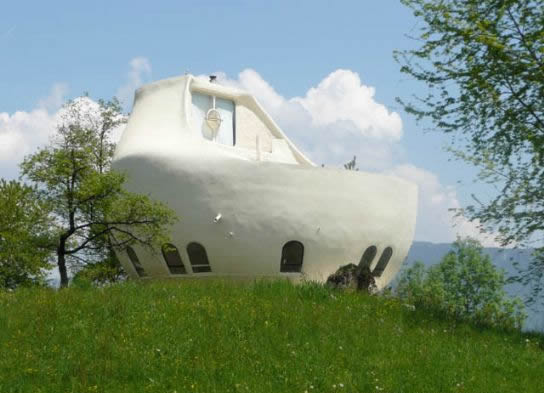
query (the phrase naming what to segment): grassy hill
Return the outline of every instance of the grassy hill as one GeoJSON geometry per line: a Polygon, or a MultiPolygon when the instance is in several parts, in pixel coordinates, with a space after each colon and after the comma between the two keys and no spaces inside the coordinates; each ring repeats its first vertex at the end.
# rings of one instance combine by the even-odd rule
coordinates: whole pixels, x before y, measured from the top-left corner
{"type": "Polygon", "coordinates": [[[48,289],[19,290],[12,293],[0,292],[0,392],[374,392],[544,392],[544,336],[483,330],[434,318],[422,310],[412,310],[393,299],[332,290],[310,283],[296,286],[284,281],[262,281],[251,283],[212,280],[190,281],[145,282],[129,282],[101,289],[72,288],[59,291],[48,289]]]}

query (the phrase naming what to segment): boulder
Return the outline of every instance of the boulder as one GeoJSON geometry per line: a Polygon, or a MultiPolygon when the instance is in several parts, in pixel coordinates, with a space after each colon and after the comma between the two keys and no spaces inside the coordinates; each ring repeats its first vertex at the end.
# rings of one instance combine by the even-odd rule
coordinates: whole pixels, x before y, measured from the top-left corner
{"type": "Polygon", "coordinates": [[[351,289],[371,293],[375,292],[376,288],[375,280],[368,266],[361,267],[351,263],[340,267],[340,268],[334,273],[328,277],[326,284],[334,288],[343,289],[351,289]]]}

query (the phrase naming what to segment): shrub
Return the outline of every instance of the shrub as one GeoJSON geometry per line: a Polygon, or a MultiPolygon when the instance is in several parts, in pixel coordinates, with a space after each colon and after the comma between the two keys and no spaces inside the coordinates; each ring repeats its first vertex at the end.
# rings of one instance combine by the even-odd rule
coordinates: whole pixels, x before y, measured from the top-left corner
{"type": "Polygon", "coordinates": [[[402,272],[396,292],[399,297],[419,307],[427,308],[446,316],[459,320],[468,320],[480,325],[495,327],[505,329],[520,329],[526,317],[522,301],[518,298],[508,298],[504,290],[506,279],[502,270],[497,270],[492,263],[490,257],[482,253],[482,247],[479,242],[473,239],[458,239],[453,245],[453,249],[443,257],[440,263],[427,268],[421,262],[417,262],[411,267],[402,272]]]}
{"type": "Polygon", "coordinates": [[[45,285],[45,272],[50,266],[49,262],[50,252],[48,248],[51,242],[49,231],[50,222],[48,218],[49,207],[40,198],[39,192],[33,188],[14,180],[9,181],[0,178],[0,289],[13,289],[22,286],[45,285]]]}

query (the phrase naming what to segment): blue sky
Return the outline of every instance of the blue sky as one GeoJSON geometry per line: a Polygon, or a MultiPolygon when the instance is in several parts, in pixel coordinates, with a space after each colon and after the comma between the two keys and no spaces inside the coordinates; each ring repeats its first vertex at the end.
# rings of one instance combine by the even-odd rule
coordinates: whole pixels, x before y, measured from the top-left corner
{"type": "Polygon", "coordinates": [[[438,242],[454,240],[455,234],[477,234],[473,224],[462,222],[452,229],[449,208],[464,206],[471,201],[470,194],[475,193],[485,199],[491,195],[488,188],[471,183],[477,171],[465,163],[453,160],[442,148],[450,139],[439,132],[422,132],[426,125],[419,125],[396,104],[395,97],[425,92],[425,88],[402,75],[392,56],[393,50],[411,47],[415,43],[405,35],[417,33],[418,22],[398,0],[366,1],[149,1],[35,2],[7,0],[0,7],[0,177],[13,178],[17,176],[17,163],[36,146],[45,143],[54,125],[54,116],[63,100],[88,92],[94,98],[107,98],[121,94],[129,111],[132,91],[142,83],[188,72],[198,75],[220,73],[222,82],[238,85],[254,93],[284,130],[316,163],[337,166],[357,155],[361,169],[395,174],[417,182],[421,189],[416,239],[438,242]],[[319,113],[319,106],[328,104],[331,113],[319,113]],[[398,115],[402,122],[400,132],[392,122],[398,115]],[[369,125],[359,118],[361,113],[370,115],[369,125]]]}

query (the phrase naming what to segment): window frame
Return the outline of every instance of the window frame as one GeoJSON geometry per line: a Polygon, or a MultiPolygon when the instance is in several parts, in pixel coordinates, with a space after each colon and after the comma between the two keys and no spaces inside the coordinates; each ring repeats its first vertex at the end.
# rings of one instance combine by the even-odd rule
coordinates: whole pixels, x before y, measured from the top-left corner
{"type": "Polygon", "coordinates": [[[282,248],[282,252],[280,260],[280,273],[301,273],[304,261],[304,246],[302,242],[295,240],[290,240],[284,244],[282,248]],[[300,263],[284,263],[284,260],[287,260],[287,256],[285,255],[286,251],[286,247],[291,246],[291,245],[296,246],[300,246],[300,250],[293,250],[300,254],[300,263]]]}
{"type": "Polygon", "coordinates": [[[137,254],[135,250],[131,246],[127,246],[126,248],[126,252],[128,257],[131,262],[134,269],[139,277],[145,277],[148,275],[147,274],[141,263],[137,254]]]}
{"type": "Polygon", "coordinates": [[[205,247],[201,243],[195,242],[191,242],[187,245],[186,249],[189,259],[193,273],[212,273],[211,267],[207,253],[205,247]],[[201,247],[197,250],[203,252],[203,256],[206,263],[194,263],[194,252],[197,251],[193,247],[201,247]]]}
{"type": "Polygon", "coordinates": [[[161,251],[164,260],[169,270],[170,274],[175,275],[182,275],[187,274],[187,271],[180,254],[178,248],[174,244],[170,243],[164,243],[161,247],[161,251]],[[179,264],[171,264],[168,257],[167,258],[167,253],[174,253],[173,256],[179,260],[179,264]],[[164,249],[171,246],[171,250],[166,250],[164,249]]]}
{"type": "Polygon", "coordinates": [[[387,267],[393,255],[393,249],[390,245],[383,250],[381,255],[375,267],[372,272],[373,276],[377,277],[381,277],[383,273],[387,267]]]}
{"type": "Polygon", "coordinates": [[[370,269],[371,266],[376,257],[377,253],[377,247],[374,245],[370,245],[372,246],[367,247],[361,257],[359,264],[360,267],[367,267],[370,269]]]}

